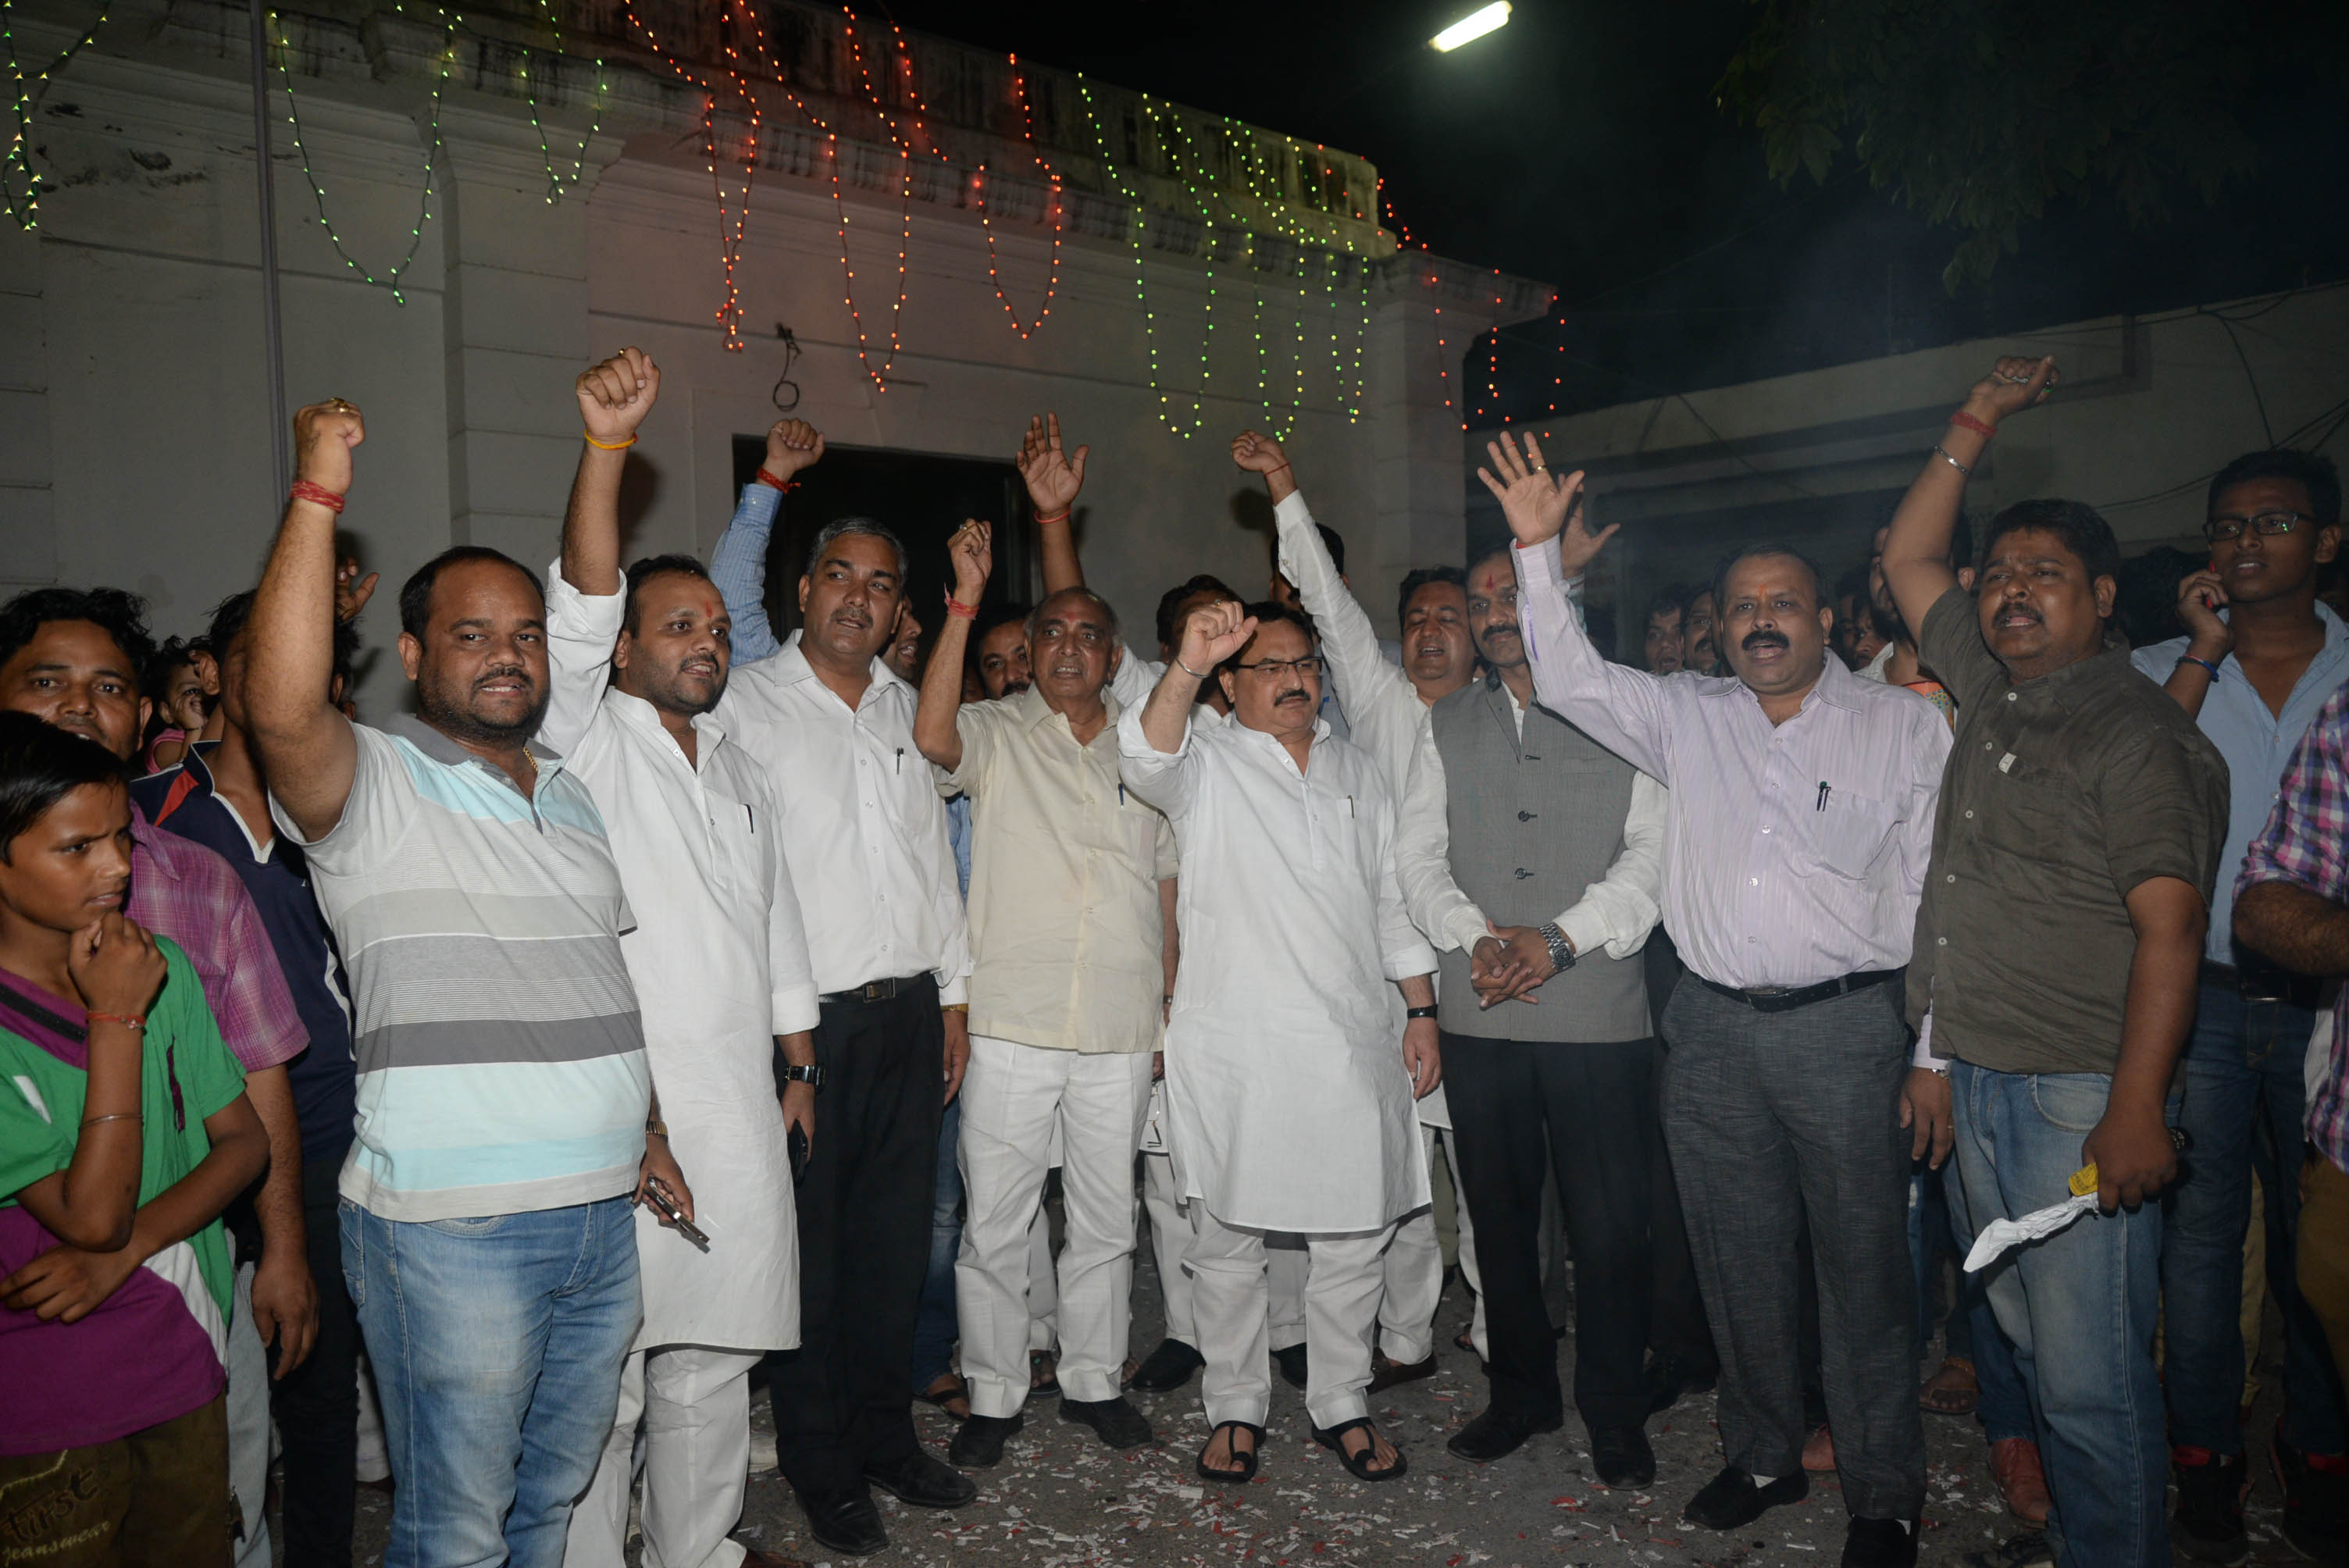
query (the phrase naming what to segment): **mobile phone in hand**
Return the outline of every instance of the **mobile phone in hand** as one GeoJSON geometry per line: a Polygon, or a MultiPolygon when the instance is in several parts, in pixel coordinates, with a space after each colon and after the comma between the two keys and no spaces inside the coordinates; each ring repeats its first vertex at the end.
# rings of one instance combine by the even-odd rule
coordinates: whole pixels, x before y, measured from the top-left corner
{"type": "Polygon", "coordinates": [[[667,1221],[687,1240],[706,1253],[710,1250],[709,1238],[687,1217],[665,1184],[657,1179],[646,1184],[646,1202],[667,1221]]]}
{"type": "Polygon", "coordinates": [[[787,1148],[792,1175],[795,1182],[802,1178],[811,1156],[810,1142],[803,1129],[794,1126],[788,1130],[787,1148]]]}

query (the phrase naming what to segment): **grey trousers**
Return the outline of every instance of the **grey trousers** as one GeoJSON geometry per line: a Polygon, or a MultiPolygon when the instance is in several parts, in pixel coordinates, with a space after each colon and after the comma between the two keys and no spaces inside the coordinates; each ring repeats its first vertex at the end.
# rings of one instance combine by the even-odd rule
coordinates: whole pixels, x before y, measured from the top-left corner
{"type": "Polygon", "coordinates": [[[1898,1128],[1898,1099],[1909,1059],[1897,981],[1785,1013],[1763,1013],[1713,993],[1690,975],[1669,1004],[1665,1121],[1701,1289],[1722,1363],[1718,1418],[1726,1461],[1761,1476],[1796,1474],[1805,1437],[1797,1341],[1796,1227],[1807,1211],[1816,1260],[1826,1393],[1845,1501],[1854,1517],[1913,1520],[1924,1503],[1925,1449],[1917,1390],[1914,1287],[1906,1239],[1909,1135],[1898,1128]]]}

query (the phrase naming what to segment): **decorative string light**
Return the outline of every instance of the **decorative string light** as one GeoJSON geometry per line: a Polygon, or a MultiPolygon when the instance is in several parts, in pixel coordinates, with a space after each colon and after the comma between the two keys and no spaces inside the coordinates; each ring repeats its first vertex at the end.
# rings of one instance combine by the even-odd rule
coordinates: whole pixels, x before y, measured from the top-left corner
{"type": "Polygon", "coordinates": [[[112,0],[106,0],[89,26],[43,68],[28,77],[17,58],[13,29],[12,0],[0,0],[0,64],[5,64],[12,87],[11,137],[5,157],[0,157],[0,201],[22,231],[36,229],[42,174],[31,166],[31,120],[52,77],[66,67],[108,19],[112,0]]]}
{"type": "MultiPolygon", "coordinates": [[[[444,24],[444,44],[440,57],[440,71],[431,87],[424,179],[418,216],[410,230],[410,242],[400,261],[380,278],[351,255],[327,216],[326,194],[311,165],[303,136],[288,60],[290,49],[274,9],[266,13],[272,43],[288,98],[288,123],[299,163],[314,198],[318,221],[335,253],[365,284],[387,289],[398,304],[406,304],[399,282],[412,263],[420,246],[421,224],[429,220],[441,145],[439,119],[442,91],[453,67],[456,46],[457,18],[444,7],[435,6],[444,24]]],[[[404,15],[404,6],[396,3],[394,12],[404,15]]]]}
{"type": "MultiPolygon", "coordinates": [[[[538,138],[548,180],[547,204],[554,205],[578,184],[584,173],[585,159],[599,129],[608,88],[605,62],[599,54],[594,57],[596,77],[589,129],[582,139],[568,177],[560,174],[543,123],[526,55],[520,69],[531,124],[538,138]]],[[[537,0],[538,8],[552,26],[554,41],[554,55],[560,59],[564,56],[562,26],[559,12],[551,0],[537,0]]]]}
{"type": "Polygon", "coordinates": [[[1046,292],[1034,323],[1025,325],[1002,287],[996,238],[988,209],[986,188],[988,165],[983,161],[973,181],[988,253],[990,281],[1016,334],[1026,342],[1048,317],[1057,286],[1063,227],[1063,213],[1061,172],[1047,163],[1036,149],[1031,106],[1025,91],[1024,74],[1019,69],[1016,53],[1006,57],[1012,67],[1015,90],[1023,118],[1023,135],[1030,150],[1031,160],[1048,177],[1048,201],[1052,233],[1046,292]]]}
{"type": "Polygon", "coordinates": [[[1081,72],[1077,74],[1081,101],[1102,168],[1131,206],[1134,217],[1130,237],[1134,263],[1138,308],[1143,309],[1149,385],[1157,395],[1159,418],[1169,430],[1187,440],[1204,423],[1204,400],[1195,398],[1191,428],[1184,428],[1170,407],[1171,396],[1162,388],[1154,314],[1149,307],[1143,252],[1148,226],[1148,209],[1144,192],[1139,187],[1129,187],[1117,164],[1112,160],[1094,109],[1090,87],[1081,72]]]}

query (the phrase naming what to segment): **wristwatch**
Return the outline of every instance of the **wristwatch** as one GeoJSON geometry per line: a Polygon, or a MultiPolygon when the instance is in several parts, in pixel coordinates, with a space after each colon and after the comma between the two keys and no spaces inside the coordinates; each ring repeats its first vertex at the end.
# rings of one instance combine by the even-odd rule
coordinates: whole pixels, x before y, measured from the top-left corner
{"type": "Polygon", "coordinates": [[[825,1079],[825,1070],[821,1065],[786,1065],[781,1070],[780,1076],[783,1080],[807,1083],[812,1088],[820,1090],[825,1079]]]}
{"type": "Polygon", "coordinates": [[[1555,972],[1562,973],[1573,967],[1578,958],[1571,943],[1565,935],[1556,921],[1544,922],[1537,930],[1545,942],[1555,972]]]}

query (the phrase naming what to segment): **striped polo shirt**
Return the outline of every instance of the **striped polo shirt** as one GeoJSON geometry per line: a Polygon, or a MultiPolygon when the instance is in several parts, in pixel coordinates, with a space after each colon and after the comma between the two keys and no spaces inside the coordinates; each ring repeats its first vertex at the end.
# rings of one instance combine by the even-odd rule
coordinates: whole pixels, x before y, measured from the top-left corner
{"type": "Polygon", "coordinates": [[[340,1174],[339,1191],[379,1217],[406,1222],[479,1217],[567,1206],[623,1195],[636,1184],[650,1087],[640,1018],[618,937],[633,925],[601,817],[586,789],[551,751],[531,746],[538,774],[527,798],[503,773],[411,716],[378,728],[353,725],[357,755],[352,791],[336,827],[311,841],[274,799],[277,824],[305,849],[315,891],[343,952],[356,1016],[357,1138],[340,1174]]]}

